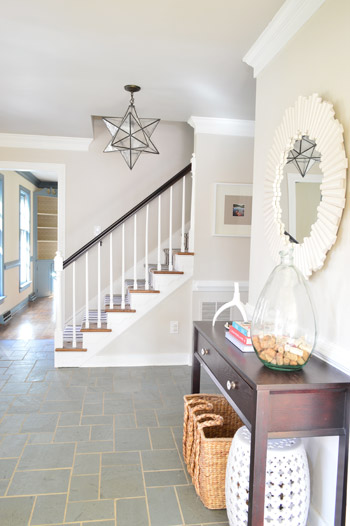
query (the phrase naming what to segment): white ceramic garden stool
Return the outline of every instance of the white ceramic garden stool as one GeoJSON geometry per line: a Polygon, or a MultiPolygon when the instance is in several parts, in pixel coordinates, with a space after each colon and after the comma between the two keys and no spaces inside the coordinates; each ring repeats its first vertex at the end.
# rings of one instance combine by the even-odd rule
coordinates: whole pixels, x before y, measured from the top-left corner
{"type": "MultiPolygon", "coordinates": [[[[308,463],[305,449],[300,439],[268,439],[266,470],[265,503],[264,526],[306,526],[310,500],[310,479],[308,463]]],[[[250,463],[250,446],[251,436],[247,427],[243,426],[236,433],[233,439],[228,458],[227,464],[225,489],[226,493],[226,506],[230,526],[243,526],[248,524],[249,477],[250,463]]]]}

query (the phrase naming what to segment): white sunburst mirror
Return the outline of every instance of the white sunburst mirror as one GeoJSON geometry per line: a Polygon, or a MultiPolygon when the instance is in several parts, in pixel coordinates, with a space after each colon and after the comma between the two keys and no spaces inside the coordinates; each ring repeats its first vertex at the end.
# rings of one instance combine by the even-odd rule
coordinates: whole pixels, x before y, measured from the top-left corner
{"type": "Polygon", "coordinates": [[[280,125],[276,130],[272,147],[270,152],[265,182],[265,198],[264,202],[265,232],[274,260],[279,263],[279,252],[285,248],[290,243],[289,236],[285,235],[285,226],[282,220],[281,195],[281,184],[288,155],[297,141],[301,140],[305,136],[316,143],[321,159],[319,166],[323,175],[320,187],[321,199],[317,209],[317,216],[315,222],[311,225],[310,234],[299,243],[294,245],[294,262],[307,279],[315,271],[322,267],[327,253],[335,242],[340,221],[345,204],[346,178],[346,171],[348,163],[345,155],[343,137],[343,127],[334,117],[333,105],[323,100],[316,94],[309,97],[299,97],[293,107],[287,109],[280,125]]]}

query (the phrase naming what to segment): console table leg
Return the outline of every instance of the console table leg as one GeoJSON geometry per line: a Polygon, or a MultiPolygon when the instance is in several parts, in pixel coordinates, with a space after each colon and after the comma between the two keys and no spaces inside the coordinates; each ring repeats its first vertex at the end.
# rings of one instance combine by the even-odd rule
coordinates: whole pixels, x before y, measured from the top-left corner
{"type": "Polygon", "coordinates": [[[267,446],[268,435],[269,413],[268,409],[269,405],[269,391],[258,391],[256,403],[256,421],[252,424],[251,437],[250,476],[249,487],[249,501],[248,526],[264,526],[264,513],[265,491],[266,468],[267,446]]]}
{"type": "MultiPolygon", "coordinates": [[[[191,382],[191,392],[192,394],[199,393],[200,391],[200,372],[201,370],[200,363],[196,358],[194,352],[193,353],[192,361],[191,382]]],[[[193,340],[194,338],[193,345],[193,346],[194,351],[197,347],[198,333],[196,329],[194,331],[193,340]]]]}
{"type": "Polygon", "coordinates": [[[346,393],[347,401],[345,405],[346,409],[345,412],[346,416],[345,435],[339,436],[338,462],[336,496],[335,526],[341,526],[345,525],[346,506],[347,484],[347,471],[349,451],[349,423],[350,397],[349,393],[346,393]]]}

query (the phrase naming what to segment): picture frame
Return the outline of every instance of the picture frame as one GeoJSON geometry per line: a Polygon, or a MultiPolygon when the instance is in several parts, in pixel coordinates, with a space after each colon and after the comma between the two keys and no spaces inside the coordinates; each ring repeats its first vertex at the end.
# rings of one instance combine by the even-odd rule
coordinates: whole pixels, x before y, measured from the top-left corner
{"type": "Polygon", "coordinates": [[[215,183],[214,202],[214,236],[227,236],[250,237],[251,233],[252,201],[252,184],[224,183],[215,183]]]}

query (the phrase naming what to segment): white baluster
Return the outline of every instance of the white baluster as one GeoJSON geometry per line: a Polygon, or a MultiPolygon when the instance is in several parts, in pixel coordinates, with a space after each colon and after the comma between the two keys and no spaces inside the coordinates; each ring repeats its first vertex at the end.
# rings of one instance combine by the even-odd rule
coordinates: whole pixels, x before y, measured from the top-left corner
{"type": "Polygon", "coordinates": [[[54,259],[55,282],[54,295],[55,293],[56,316],[56,324],[54,336],[55,342],[55,348],[63,348],[63,339],[62,306],[62,282],[63,262],[63,258],[60,252],[58,250],[54,259]]]}
{"type": "Polygon", "coordinates": [[[137,215],[135,212],[134,219],[134,279],[133,288],[136,289],[137,289],[137,215]]]}
{"type": "Polygon", "coordinates": [[[182,219],[181,238],[181,252],[185,252],[185,180],[185,176],[184,175],[182,182],[183,182],[182,191],[182,219]]]}
{"type": "Polygon", "coordinates": [[[76,296],[75,292],[76,284],[76,263],[74,260],[73,265],[72,274],[73,272],[72,279],[72,301],[73,315],[72,320],[73,330],[73,334],[72,347],[76,349],[76,296]]]}
{"type": "Polygon", "coordinates": [[[149,205],[147,205],[146,207],[146,211],[145,232],[145,289],[149,291],[149,283],[148,262],[148,231],[149,211],[149,205]]]}
{"type": "Polygon", "coordinates": [[[99,242],[98,245],[98,259],[97,272],[98,274],[97,279],[98,285],[97,304],[98,302],[97,309],[97,315],[98,313],[97,320],[97,328],[101,328],[101,242],[99,242]]]}
{"type": "Polygon", "coordinates": [[[109,305],[110,309],[113,309],[114,304],[113,299],[113,249],[112,232],[110,235],[110,303],[109,305]]]}
{"type": "Polygon", "coordinates": [[[122,226],[122,292],[121,305],[121,309],[125,309],[125,223],[123,223],[122,226]]]}
{"type": "Polygon", "coordinates": [[[194,252],[194,240],[195,218],[195,198],[196,166],[196,161],[195,154],[193,154],[192,157],[191,162],[192,166],[191,170],[192,174],[192,178],[191,201],[191,224],[189,232],[189,250],[190,252],[194,252]]]}
{"type": "Polygon", "coordinates": [[[172,201],[173,191],[173,187],[170,187],[170,194],[169,213],[169,267],[169,271],[173,271],[172,256],[172,201]]]}
{"type": "Polygon", "coordinates": [[[86,319],[85,324],[85,328],[88,329],[89,327],[89,288],[88,263],[88,252],[86,252],[85,259],[85,289],[86,301],[85,299],[86,307],[86,312],[85,317],[86,319]]]}
{"type": "Polygon", "coordinates": [[[161,195],[159,195],[158,200],[158,245],[157,264],[157,270],[160,271],[161,269],[161,195]]]}

